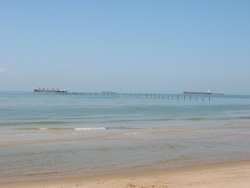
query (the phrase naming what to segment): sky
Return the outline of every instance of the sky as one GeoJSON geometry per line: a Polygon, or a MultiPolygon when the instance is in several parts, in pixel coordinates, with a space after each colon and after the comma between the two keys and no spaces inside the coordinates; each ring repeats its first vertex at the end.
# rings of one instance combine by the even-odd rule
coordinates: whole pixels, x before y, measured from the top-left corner
{"type": "Polygon", "coordinates": [[[98,92],[105,91],[155,93],[181,93],[185,91],[202,91],[223,92],[227,94],[241,94],[250,95],[250,1],[244,0],[195,0],[83,0],[43,0],[39,1],[27,0],[0,0],[0,91],[31,91],[35,88],[42,87],[61,87],[73,92],[98,92]]]}

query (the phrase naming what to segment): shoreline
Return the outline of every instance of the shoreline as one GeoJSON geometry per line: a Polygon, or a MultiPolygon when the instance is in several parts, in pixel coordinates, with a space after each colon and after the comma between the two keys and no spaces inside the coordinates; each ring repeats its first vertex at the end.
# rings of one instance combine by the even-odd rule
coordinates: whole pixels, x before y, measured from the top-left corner
{"type": "Polygon", "coordinates": [[[77,175],[74,177],[64,177],[52,179],[33,180],[11,181],[0,182],[0,187],[11,188],[19,187],[20,188],[74,188],[78,187],[91,188],[128,188],[132,187],[137,188],[147,188],[151,187],[168,188],[191,187],[198,188],[212,188],[223,187],[227,188],[244,187],[250,186],[250,160],[242,160],[244,161],[225,162],[197,165],[182,167],[162,169],[140,170],[136,167],[129,170],[117,172],[110,172],[94,174],[85,176],[83,175],[77,175]]]}

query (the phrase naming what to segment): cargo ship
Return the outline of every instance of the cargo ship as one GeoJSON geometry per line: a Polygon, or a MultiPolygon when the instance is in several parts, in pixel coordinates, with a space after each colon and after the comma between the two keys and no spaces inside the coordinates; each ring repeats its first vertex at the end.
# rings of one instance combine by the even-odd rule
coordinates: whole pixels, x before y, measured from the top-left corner
{"type": "Polygon", "coordinates": [[[224,95],[224,93],[223,92],[219,93],[213,93],[208,90],[207,92],[185,92],[184,90],[183,94],[194,95],[224,95]]]}
{"type": "Polygon", "coordinates": [[[103,94],[115,94],[117,92],[113,91],[102,91],[103,94]]]}
{"type": "Polygon", "coordinates": [[[60,93],[67,92],[67,90],[66,89],[58,88],[57,89],[51,88],[53,89],[46,88],[48,89],[44,88],[40,88],[38,89],[34,89],[34,92],[38,92],[53,93],[60,93]]]}

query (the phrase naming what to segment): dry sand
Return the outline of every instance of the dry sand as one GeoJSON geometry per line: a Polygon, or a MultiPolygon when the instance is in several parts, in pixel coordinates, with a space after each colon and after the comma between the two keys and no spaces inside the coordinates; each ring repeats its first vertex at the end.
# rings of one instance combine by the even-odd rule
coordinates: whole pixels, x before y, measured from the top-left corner
{"type": "Polygon", "coordinates": [[[122,172],[113,174],[109,173],[98,175],[94,175],[86,177],[65,178],[50,180],[45,180],[14,182],[0,182],[0,187],[3,188],[79,188],[149,188],[155,187],[156,188],[246,188],[250,187],[250,161],[239,161],[237,162],[232,162],[213,164],[179,168],[144,171],[132,170],[129,172],[122,172]]]}

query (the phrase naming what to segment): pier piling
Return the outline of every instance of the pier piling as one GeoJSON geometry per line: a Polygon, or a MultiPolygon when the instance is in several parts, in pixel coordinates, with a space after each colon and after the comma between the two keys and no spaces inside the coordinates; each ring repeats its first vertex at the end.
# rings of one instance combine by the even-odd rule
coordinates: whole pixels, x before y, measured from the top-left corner
{"type": "MultiPolygon", "coordinates": [[[[175,99],[180,100],[178,99],[182,98],[182,95],[178,94],[155,94],[145,93],[147,94],[139,93],[107,93],[101,92],[103,93],[91,92],[68,92],[64,93],[58,93],[56,94],[69,95],[80,95],[84,97],[113,97],[130,98],[134,98],[157,99],[175,99]]],[[[188,95],[183,95],[183,101],[184,99],[185,101],[187,96],[191,102],[193,97],[195,100],[193,101],[198,101],[198,100],[200,97],[202,101],[211,101],[212,97],[211,96],[207,96],[201,95],[203,96],[194,95],[196,96],[188,95]]]]}

